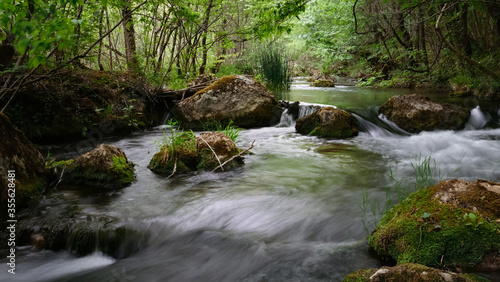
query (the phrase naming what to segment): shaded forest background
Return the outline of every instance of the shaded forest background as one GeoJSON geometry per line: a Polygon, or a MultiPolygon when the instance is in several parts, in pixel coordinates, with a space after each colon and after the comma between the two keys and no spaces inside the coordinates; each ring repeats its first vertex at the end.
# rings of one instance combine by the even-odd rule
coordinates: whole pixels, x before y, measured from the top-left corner
{"type": "Polygon", "coordinates": [[[483,98],[492,99],[499,97],[500,88],[500,2],[492,0],[477,1],[375,0],[248,0],[242,1],[220,0],[148,0],[144,1],[124,0],[93,1],[89,0],[28,0],[24,1],[1,1],[0,6],[0,70],[2,74],[0,82],[0,110],[5,111],[12,100],[23,89],[62,72],[74,72],[85,70],[128,73],[150,85],[157,87],[182,88],[199,74],[210,73],[221,75],[239,73],[259,75],[259,56],[264,50],[277,47],[285,54],[296,75],[340,75],[362,80],[364,85],[376,85],[384,87],[409,87],[430,85],[446,85],[458,93],[475,94],[483,98]]]}

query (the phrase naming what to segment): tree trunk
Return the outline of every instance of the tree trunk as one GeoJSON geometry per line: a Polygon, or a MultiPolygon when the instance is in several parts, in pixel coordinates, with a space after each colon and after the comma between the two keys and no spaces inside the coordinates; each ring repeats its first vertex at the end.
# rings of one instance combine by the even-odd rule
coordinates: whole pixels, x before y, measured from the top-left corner
{"type": "Polygon", "coordinates": [[[126,62],[127,62],[127,69],[131,72],[137,73],[139,70],[139,66],[137,58],[136,50],[135,35],[134,25],[132,15],[130,8],[130,1],[127,1],[126,5],[122,9],[122,16],[124,20],[123,23],[124,34],[126,62]]]}
{"type": "Polygon", "coordinates": [[[199,70],[200,75],[205,73],[205,70],[207,62],[207,58],[208,48],[206,44],[208,31],[208,25],[210,17],[211,10],[213,6],[212,5],[212,0],[209,0],[208,6],[206,11],[206,15],[202,25],[203,34],[202,36],[202,40],[201,44],[203,49],[202,60],[199,70]]]}

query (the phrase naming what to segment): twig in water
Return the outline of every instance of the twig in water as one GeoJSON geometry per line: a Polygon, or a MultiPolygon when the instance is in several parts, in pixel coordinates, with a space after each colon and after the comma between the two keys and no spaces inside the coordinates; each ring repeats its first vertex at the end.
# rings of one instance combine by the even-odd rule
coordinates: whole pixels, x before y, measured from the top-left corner
{"type": "MultiPolygon", "coordinates": [[[[63,167],[61,174],[59,177],[58,181],[57,182],[54,187],[54,191],[56,189],[58,185],[62,180],[64,172],[66,167],[63,167]]],[[[54,180],[53,184],[55,182],[54,180]]]]}
{"type": "Polygon", "coordinates": [[[220,159],[213,149],[209,144],[203,137],[199,136],[198,136],[209,148],[211,150],[218,161],[219,163],[219,168],[220,166],[223,171],[222,165],[220,159]]]}
{"type": "Polygon", "coordinates": [[[175,160],[173,172],[167,177],[167,179],[172,177],[176,172],[177,164],[177,157],[175,160]]]}
{"type": "Polygon", "coordinates": [[[254,144],[255,140],[253,140],[250,146],[246,149],[239,153],[239,154],[232,157],[219,166],[212,170],[212,172],[216,171],[217,169],[221,168],[228,163],[236,158],[241,156],[245,153],[250,150],[254,147],[254,144]]]}

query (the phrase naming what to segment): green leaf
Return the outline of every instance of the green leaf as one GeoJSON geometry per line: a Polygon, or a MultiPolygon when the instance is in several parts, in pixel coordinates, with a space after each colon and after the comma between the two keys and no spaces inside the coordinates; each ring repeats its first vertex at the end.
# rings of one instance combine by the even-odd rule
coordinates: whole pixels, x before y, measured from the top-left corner
{"type": "Polygon", "coordinates": [[[83,21],[83,19],[72,19],[71,22],[76,25],[81,24],[83,21]]]}
{"type": "Polygon", "coordinates": [[[476,215],[473,213],[469,213],[468,215],[471,220],[475,222],[476,220],[476,215]]]}
{"type": "Polygon", "coordinates": [[[422,216],[423,219],[429,218],[431,215],[430,213],[424,212],[422,216]]]}

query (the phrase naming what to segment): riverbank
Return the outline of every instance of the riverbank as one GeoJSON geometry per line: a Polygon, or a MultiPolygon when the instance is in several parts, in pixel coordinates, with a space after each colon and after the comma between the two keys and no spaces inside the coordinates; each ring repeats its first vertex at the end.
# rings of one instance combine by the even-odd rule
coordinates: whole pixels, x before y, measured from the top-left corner
{"type": "Polygon", "coordinates": [[[108,72],[88,70],[69,70],[39,80],[22,88],[5,112],[13,124],[23,132],[34,143],[44,144],[90,138],[102,138],[102,136],[127,134],[138,130],[142,130],[160,125],[164,112],[154,107],[159,103],[152,98],[153,89],[139,76],[130,73],[108,72]]]}

